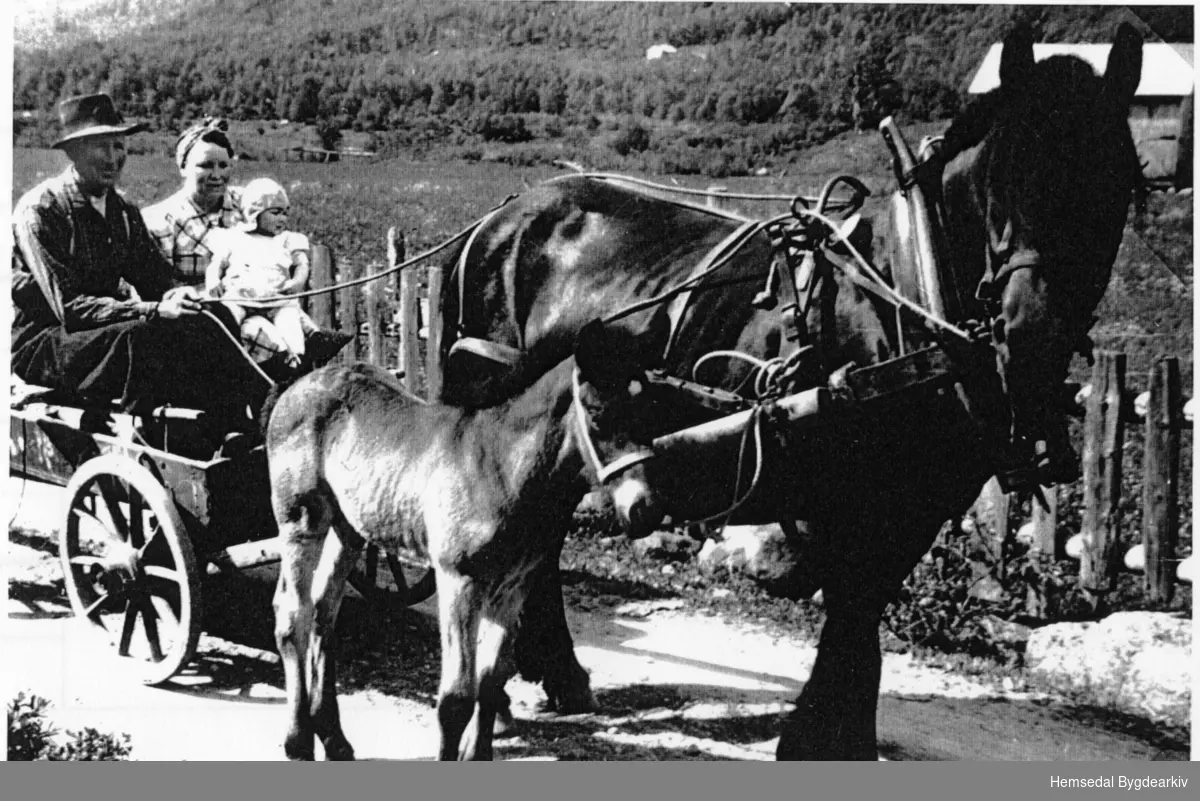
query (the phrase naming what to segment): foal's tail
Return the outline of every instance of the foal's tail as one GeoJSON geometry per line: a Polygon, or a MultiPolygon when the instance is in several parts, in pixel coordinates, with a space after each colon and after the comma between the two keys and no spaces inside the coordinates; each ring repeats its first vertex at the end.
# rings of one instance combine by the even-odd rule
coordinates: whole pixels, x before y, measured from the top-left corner
{"type": "Polygon", "coordinates": [[[296,376],[273,384],[264,400],[257,419],[260,431],[265,437],[272,414],[284,392],[298,380],[300,376],[296,376]]]}

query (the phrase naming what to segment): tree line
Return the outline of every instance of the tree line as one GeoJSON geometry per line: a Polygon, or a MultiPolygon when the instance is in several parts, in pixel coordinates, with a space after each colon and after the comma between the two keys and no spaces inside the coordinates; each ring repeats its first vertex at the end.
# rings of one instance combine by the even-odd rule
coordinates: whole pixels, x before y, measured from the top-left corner
{"type": "MultiPolygon", "coordinates": [[[[208,113],[239,119],[283,119],[357,131],[451,130],[461,137],[503,141],[560,136],[618,117],[634,121],[627,129],[716,126],[750,129],[758,125],[785,126],[789,142],[816,142],[852,127],[871,127],[881,115],[902,109],[911,120],[943,119],[958,111],[964,89],[983,54],[1018,19],[1027,20],[1048,41],[1105,41],[1127,11],[1117,7],[655,3],[523,3],[393,0],[203,0],[185,4],[153,3],[154,21],[102,38],[67,20],[56,23],[62,34],[42,47],[16,47],[13,107],[48,112],[61,97],[79,92],[110,91],[126,114],[170,130],[208,113]],[[652,62],[645,58],[647,46],[667,42],[678,50],[652,62]]],[[[134,14],[129,0],[120,0],[91,13],[134,14]]],[[[1168,26],[1190,27],[1190,20],[1167,14],[1168,26]]]]}

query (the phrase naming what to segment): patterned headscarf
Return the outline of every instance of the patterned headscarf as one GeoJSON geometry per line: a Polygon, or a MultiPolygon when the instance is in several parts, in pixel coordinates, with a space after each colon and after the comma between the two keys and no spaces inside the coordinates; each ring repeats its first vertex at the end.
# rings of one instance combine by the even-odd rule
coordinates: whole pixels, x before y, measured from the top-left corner
{"type": "Polygon", "coordinates": [[[232,158],[234,151],[226,132],[229,126],[228,120],[221,118],[205,117],[202,121],[185,130],[178,138],[176,146],[176,158],[177,164],[181,170],[186,164],[188,155],[198,142],[204,141],[223,147],[232,158]]]}

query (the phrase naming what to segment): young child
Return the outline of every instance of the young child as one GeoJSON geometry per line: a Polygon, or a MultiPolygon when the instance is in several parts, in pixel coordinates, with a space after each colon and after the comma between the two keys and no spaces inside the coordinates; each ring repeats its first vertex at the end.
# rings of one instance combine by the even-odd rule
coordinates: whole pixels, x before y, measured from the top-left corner
{"type": "Polygon", "coordinates": [[[245,222],[240,228],[223,231],[214,241],[213,256],[206,273],[206,287],[210,295],[221,298],[242,326],[243,339],[248,339],[252,356],[264,355],[254,351],[282,352],[289,367],[298,369],[305,354],[305,334],[321,330],[302,310],[297,300],[267,299],[302,291],[309,279],[309,241],[305,235],[286,230],[290,205],[286,192],[276,181],[261,177],[248,183],[242,191],[241,203],[245,222]],[[246,322],[248,317],[259,318],[253,326],[246,322]]]}

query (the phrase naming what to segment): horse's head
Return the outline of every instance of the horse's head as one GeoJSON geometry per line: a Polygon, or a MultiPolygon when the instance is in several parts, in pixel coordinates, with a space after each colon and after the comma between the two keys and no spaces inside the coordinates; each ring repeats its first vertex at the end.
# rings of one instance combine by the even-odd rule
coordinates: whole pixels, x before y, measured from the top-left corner
{"type": "Polygon", "coordinates": [[[948,239],[952,261],[968,275],[979,275],[980,318],[991,320],[991,335],[1011,407],[1013,455],[1037,459],[1042,483],[1074,480],[1078,466],[1066,436],[1065,421],[1056,404],[1072,358],[1094,320],[1091,315],[1105,291],[1121,240],[1129,204],[1140,171],[1128,124],[1129,105],[1141,75],[1141,37],[1131,26],[1121,25],[1102,77],[1075,57],[1057,56],[1034,63],[1032,34],[1024,27],[1007,36],[1002,51],[999,88],[970,108],[947,130],[944,190],[948,239]]]}
{"type": "Polygon", "coordinates": [[[650,446],[654,435],[661,433],[661,421],[655,411],[656,404],[648,396],[646,371],[661,355],[666,337],[637,338],[595,320],[580,331],[575,354],[576,369],[573,375],[575,431],[578,448],[583,455],[592,480],[610,494],[620,523],[629,537],[638,538],[650,534],[662,521],[665,514],[646,478],[645,462],[654,456],[650,446]]]}

